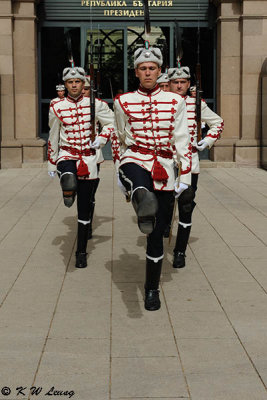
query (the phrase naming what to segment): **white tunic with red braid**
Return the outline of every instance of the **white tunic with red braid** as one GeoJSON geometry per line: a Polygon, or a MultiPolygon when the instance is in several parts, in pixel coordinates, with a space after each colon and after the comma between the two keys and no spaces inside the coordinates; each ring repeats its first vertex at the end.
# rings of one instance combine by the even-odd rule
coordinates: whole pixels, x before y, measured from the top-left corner
{"type": "MultiPolygon", "coordinates": [[[[204,100],[202,100],[201,105],[201,121],[205,123],[210,127],[205,137],[210,149],[215,142],[219,139],[224,128],[223,119],[215,113],[209,108],[204,100]]],[[[192,142],[192,173],[199,173],[200,169],[198,151],[195,147],[197,143],[197,134],[196,111],[196,99],[187,95],[185,98],[187,110],[188,122],[191,144],[192,142]]]]}
{"type": "Polygon", "coordinates": [[[151,172],[155,190],[173,190],[175,180],[173,164],[173,147],[174,145],[182,163],[181,182],[187,184],[191,184],[191,145],[189,139],[185,100],[178,94],[161,91],[158,86],[150,91],[140,88],[134,92],[124,94],[117,97],[114,104],[114,111],[116,116],[115,121],[117,125],[117,131],[121,144],[122,152],[120,165],[132,162],[137,164],[151,172]]]}
{"type": "MultiPolygon", "coordinates": [[[[81,96],[76,100],[68,96],[68,97],[52,104],[49,113],[49,122],[50,130],[48,144],[48,171],[56,171],[56,166],[60,161],[69,160],[77,160],[77,175],[84,178],[93,179],[97,179],[97,164],[99,155],[95,150],[90,148],[90,136],[92,132],[90,106],[90,101],[88,97],[81,96]]],[[[95,103],[95,122],[99,121],[102,127],[101,132],[97,134],[101,146],[104,146],[114,133],[114,115],[106,103],[96,98],[95,103]]]]}

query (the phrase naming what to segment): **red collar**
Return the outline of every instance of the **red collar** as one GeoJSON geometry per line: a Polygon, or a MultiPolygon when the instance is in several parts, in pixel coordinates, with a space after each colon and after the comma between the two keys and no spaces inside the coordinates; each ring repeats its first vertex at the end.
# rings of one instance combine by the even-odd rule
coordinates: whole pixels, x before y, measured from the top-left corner
{"type": "Polygon", "coordinates": [[[76,103],[82,100],[83,99],[83,95],[82,94],[76,99],[75,99],[69,95],[67,97],[68,100],[73,103],[76,103]]]}
{"type": "Polygon", "coordinates": [[[158,83],[154,88],[150,89],[147,89],[143,87],[140,85],[137,91],[139,94],[151,96],[159,93],[160,91],[160,87],[159,89],[158,83]]]}

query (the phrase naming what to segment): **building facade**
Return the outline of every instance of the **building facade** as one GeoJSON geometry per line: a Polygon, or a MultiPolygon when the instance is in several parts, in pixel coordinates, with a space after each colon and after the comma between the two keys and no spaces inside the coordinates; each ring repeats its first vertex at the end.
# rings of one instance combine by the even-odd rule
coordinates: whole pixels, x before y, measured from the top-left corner
{"type": "MultiPolygon", "coordinates": [[[[89,59],[93,61],[95,68],[100,70],[100,97],[111,103],[116,93],[132,90],[136,88],[132,59],[135,48],[142,44],[143,24],[143,6],[141,0],[0,0],[0,120],[1,150],[1,168],[19,167],[28,163],[42,163],[46,158],[46,141],[48,134],[47,116],[50,99],[56,96],[55,87],[60,82],[62,69],[68,65],[67,36],[71,38],[73,55],[76,63],[86,67],[89,59]]],[[[202,67],[203,96],[211,107],[225,119],[225,129],[222,137],[207,156],[214,162],[235,162],[239,165],[258,165],[260,160],[261,110],[261,72],[263,63],[267,55],[267,1],[227,0],[149,0],[152,31],[150,38],[151,43],[161,47],[164,54],[164,68],[175,65],[176,38],[181,38],[183,50],[182,64],[190,66],[193,78],[197,55],[197,34],[200,29],[200,59],[202,67]]]]}

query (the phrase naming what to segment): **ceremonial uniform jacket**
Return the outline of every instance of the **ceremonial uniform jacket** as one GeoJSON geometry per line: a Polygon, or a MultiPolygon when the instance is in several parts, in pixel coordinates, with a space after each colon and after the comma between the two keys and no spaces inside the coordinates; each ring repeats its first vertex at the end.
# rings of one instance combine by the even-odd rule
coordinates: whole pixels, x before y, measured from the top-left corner
{"type": "MultiPolygon", "coordinates": [[[[49,114],[49,123],[50,131],[48,143],[48,171],[56,171],[56,166],[60,161],[69,160],[77,160],[77,174],[81,176],[83,175],[90,179],[97,179],[97,165],[99,158],[99,153],[95,150],[90,148],[89,142],[92,130],[91,123],[90,102],[89,98],[81,95],[78,99],[74,99],[69,96],[55,103],[51,104],[49,114]],[[80,170],[84,171],[79,174],[80,170]]],[[[95,98],[95,120],[100,122],[102,128],[101,132],[97,135],[101,146],[104,146],[114,132],[114,116],[107,103],[95,98]]]]}
{"type": "MultiPolygon", "coordinates": [[[[205,137],[210,149],[216,141],[220,137],[224,127],[223,119],[215,113],[209,108],[204,100],[201,101],[201,121],[205,123],[210,127],[205,137]]],[[[195,147],[197,143],[197,134],[196,111],[196,99],[187,95],[185,98],[187,111],[188,125],[190,135],[190,139],[192,144],[192,173],[199,173],[200,171],[198,151],[195,147]]]]}
{"type": "Polygon", "coordinates": [[[50,101],[50,108],[51,106],[51,105],[63,99],[60,98],[58,97],[55,98],[50,101]]]}
{"type": "Polygon", "coordinates": [[[180,180],[186,184],[191,184],[191,144],[189,138],[185,100],[180,95],[163,91],[157,86],[151,90],[147,90],[141,87],[137,91],[120,95],[115,100],[114,105],[115,119],[117,126],[117,132],[121,145],[122,152],[120,160],[120,166],[129,163],[135,163],[151,172],[155,190],[173,190],[175,180],[173,164],[173,147],[174,145],[182,163],[182,168],[180,180]],[[155,166],[164,168],[167,179],[157,180],[155,174],[155,166]]]}

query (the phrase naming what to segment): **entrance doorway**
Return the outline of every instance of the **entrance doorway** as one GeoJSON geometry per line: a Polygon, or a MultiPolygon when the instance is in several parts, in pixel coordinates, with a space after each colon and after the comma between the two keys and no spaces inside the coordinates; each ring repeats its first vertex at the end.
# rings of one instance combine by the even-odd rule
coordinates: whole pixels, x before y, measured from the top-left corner
{"type": "MultiPolygon", "coordinates": [[[[99,71],[101,76],[100,89],[100,93],[102,98],[109,102],[118,94],[135,90],[138,86],[138,82],[135,76],[133,65],[133,55],[137,47],[143,46],[143,39],[144,29],[140,27],[130,26],[118,29],[95,29],[86,31],[86,50],[88,54],[85,53],[84,60],[92,60],[91,47],[91,42],[93,45],[93,60],[95,70],[99,71]]],[[[160,47],[165,57],[163,69],[169,65],[168,56],[168,47],[169,49],[168,38],[160,27],[153,26],[151,30],[150,39],[150,45],[160,47]]]]}

